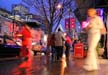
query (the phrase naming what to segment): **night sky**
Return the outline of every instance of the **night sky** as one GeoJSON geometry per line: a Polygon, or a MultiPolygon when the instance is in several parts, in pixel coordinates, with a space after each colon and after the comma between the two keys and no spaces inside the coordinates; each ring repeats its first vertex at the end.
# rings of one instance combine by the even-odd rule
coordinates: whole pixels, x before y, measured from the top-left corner
{"type": "MultiPolygon", "coordinates": [[[[25,5],[27,6],[26,4],[25,4],[24,3],[22,0],[0,0],[0,8],[2,8],[6,10],[11,11],[12,9],[12,5],[15,4],[24,4],[25,5]]],[[[29,7],[28,5],[30,12],[29,10],[29,12],[32,13],[36,13],[36,12],[33,7],[29,7]]],[[[64,18],[61,22],[61,23],[63,27],[63,29],[65,29],[64,26],[64,18]]],[[[75,23],[78,24],[78,22],[75,23]]]]}
{"type": "Polygon", "coordinates": [[[7,9],[5,10],[11,11],[12,9],[12,5],[15,4],[22,4],[28,7],[29,7],[30,13],[36,13],[36,12],[33,7],[30,7],[25,4],[24,3],[22,0],[0,0],[0,8],[7,9]]]}
{"type": "Polygon", "coordinates": [[[12,7],[11,8],[12,4],[17,4],[21,3],[21,0],[0,0],[0,7],[7,10],[11,11],[11,9],[12,7]]]}

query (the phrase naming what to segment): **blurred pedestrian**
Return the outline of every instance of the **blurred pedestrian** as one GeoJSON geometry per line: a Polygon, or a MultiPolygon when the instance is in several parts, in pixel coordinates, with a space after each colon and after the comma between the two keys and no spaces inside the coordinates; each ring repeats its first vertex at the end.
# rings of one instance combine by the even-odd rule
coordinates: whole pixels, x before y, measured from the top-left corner
{"type": "Polygon", "coordinates": [[[65,37],[63,33],[60,29],[57,30],[59,31],[55,33],[55,48],[57,55],[57,60],[60,60],[62,58],[63,54],[63,49],[65,42],[64,44],[65,38],[65,37]]]}
{"type": "Polygon", "coordinates": [[[55,33],[53,33],[51,37],[51,42],[50,40],[51,44],[51,49],[52,57],[52,61],[55,61],[56,57],[55,44],[55,33]]]}
{"type": "Polygon", "coordinates": [[[82,43],[81,39],[78,39],[77,42],[78,44],[82,43]]]}
{"type": "Polygon", "coordinates": [[[66,37],[65,44],[66,48],[65,52],[66,56],[67,61],[68,60],[70,55],[70,50],[72,43],[72,42],[69,36],[67,34],[66,37]]]}
{"type": "Polygon", "coordinates": [[[74,46],[77,42],[77,39],[74,39],[72,44],[72,48],[74,52],[74,46]]]}
{"type": "Polygon", "coordinates": [[[85,61],[84,66],[83,68],[88,71],[98,70],[99,68],[98,62],[97,59],[97,55],[96,48],[98,44],[101,37],[101,33],[105,33],[106,30],[105,29],[104,24],[102,20],[99,16],[96,15],[97,11],[96,13],[96,9],[92,8],[91,8],[89,9],[88,9],[87,13],[89,17],[89,23],[87,27],[84,29],[87,31],[88,35],[88,51],[87,56],[85,61]]]}
{"type": "Polygon", "coordinates": [[[48,46],[52,47],[51,48],[51,50],[52,56],[51,54],[52,60],[53,61],[55,61],[56,57],[55,46],[55,33],[52,33],[50,36],[49,40],[48,41],[48,46]]]}
{"type": "Polygon", "coordinates": [[[20,56],[23,57],[28,57],[32,55],[32,40],[31,27],[25,23],[21,31],[22,37],[22,44],[20,56]]]}

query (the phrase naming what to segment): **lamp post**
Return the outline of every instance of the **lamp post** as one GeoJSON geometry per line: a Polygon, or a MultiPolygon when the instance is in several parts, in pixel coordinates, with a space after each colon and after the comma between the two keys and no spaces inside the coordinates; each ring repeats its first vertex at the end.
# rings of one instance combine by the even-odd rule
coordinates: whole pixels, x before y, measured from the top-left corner
{"type": "Polygon", "coordinates": [[[71,3],[69,3],[69,7],[68,5],[69,9],[68,8],[69,17],[69,21],[68,28],[68,32],[70,36],[74,35],[73,29],[70,29],[74,27],[71,27],[71,23],[72,25],[71,20],[72,22],[71,17],[71,3]]]}
{"type": "Polygon", "coordinates": [[[14,32],[15,26],[15,16],[16,12],[17,11],[13,10],[13,27],[12,36],[14,36],[14,32]]]}
{"type": "Polygon", "coordinates": [[[71,21],[70,16],[70,3],[69,5],[69,25],[68,23],[69,27],[68,25],[69,31],[70,34],[70,19],[71,21]]]}
{"type": "MultiPolygon", "coordinates": [[[[63,8],[62,4],[59,3],[56,7],[57,10],[61,10],[63,8]]],[[[61,13],[61,11],[59,12],[61,13]]],[[[58,24],[57,26],[59,26],[58,24]]],[[[61,15],[62,14],[60,14],[60,15],[61,15]]]]}

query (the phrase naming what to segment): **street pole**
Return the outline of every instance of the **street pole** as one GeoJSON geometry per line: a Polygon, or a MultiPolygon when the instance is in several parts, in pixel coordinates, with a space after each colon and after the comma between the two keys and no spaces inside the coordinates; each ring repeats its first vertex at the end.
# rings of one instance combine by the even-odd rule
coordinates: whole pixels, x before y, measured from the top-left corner
{"type": "Polygon", "coordinates": [[[106,45],[107,49],[107,59],[108,57],[108,11],[107,14],[107,21],[106,19],[107,23],[106,22],[107,26],[106,25],[107,29],[107,41],[106,45]]]}
{"type": "Polygon", "coordinates": [[[69,27],[68,25],[69,31],[69,35],[70,33],[70,8],[69,11],[69,25],[68,23],[69,27]]]}
{"type": "Polygon", "coordinates": [[[69,4],[69,25],[68,23],[69,27],[68,25],[69,30],[69,34],[71,34],[70,29],[70,25],[71,21],[70,20],[71,20],[70,15],[71,9],[71,5],[69,4]]]}
{"type": "Polygon", "coordinates": [[[15,10],[13,10],[13,26],[12,37],[14,36],[14,32],[15,24],[15,10]]]}

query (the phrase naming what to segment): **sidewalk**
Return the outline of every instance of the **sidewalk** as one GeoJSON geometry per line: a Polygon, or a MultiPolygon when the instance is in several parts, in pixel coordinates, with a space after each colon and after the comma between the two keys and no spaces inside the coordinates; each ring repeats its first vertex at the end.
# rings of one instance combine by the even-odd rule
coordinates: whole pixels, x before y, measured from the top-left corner
{"type": "Polygon", "coordinates": [[[65,61],[61,62],[51,62],[50,57],[48,60],[47,57],[45,55],[41,56],[42,55],[37,55],[26,61],[20,61],[19,59],[13,60],[4,60],[6,61],[0,60],[0,75],[108,75],[108,59],[99,59],[100,66],[100,70],[99,71],[87,72],[84,70],[82,68],[84,61],[84,59],[71,59],[67,62],[66,63],[67,63],[67,67],[63,67],[64,63],[65,65],[65,61]]]}

